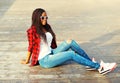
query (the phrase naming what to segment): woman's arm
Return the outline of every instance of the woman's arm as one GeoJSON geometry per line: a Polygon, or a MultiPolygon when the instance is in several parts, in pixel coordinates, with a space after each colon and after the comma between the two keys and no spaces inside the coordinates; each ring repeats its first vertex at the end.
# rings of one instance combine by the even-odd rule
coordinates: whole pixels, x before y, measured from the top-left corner
{"type": "Polygon", "coordinates": [[[22,60],[21,63],[22,64],[28,64],[30,60],[31,54],[31,52],[28,52],[27,55],[26,60],[22,60]]]}
{"type": "Polygon", "coordinates": [[[26,60],[22,60],[21,63],[24,64],[28,64],[32,53],[31,54],[32,49],[33,45],[32,47],[33,43],[33,33],[32,28],[28,29],[27,31],[28,43],[29,43],[28,48],[28,50],[26,60]]]}

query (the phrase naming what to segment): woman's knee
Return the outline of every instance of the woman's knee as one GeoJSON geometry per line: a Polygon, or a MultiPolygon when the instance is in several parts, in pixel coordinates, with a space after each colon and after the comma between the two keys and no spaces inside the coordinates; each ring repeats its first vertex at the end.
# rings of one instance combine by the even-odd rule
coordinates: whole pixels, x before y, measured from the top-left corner
{"type": "Polygon", "coordinates": [[[70,39],[66,40],[67,45],[68,44],[72,44],[70,43],[74,40],[71,39],[70,39]]]}

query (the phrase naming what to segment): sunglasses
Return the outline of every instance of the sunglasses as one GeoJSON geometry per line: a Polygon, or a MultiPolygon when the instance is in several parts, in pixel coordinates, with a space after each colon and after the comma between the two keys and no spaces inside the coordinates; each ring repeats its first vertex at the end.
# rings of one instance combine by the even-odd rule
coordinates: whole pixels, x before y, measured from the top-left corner
{"type": "Polygon", "coordinates": [[[46,16],[42,16],[40,17],[42,21],[43,20],[46,19],[47,21],[48,17],[46,16]]]}

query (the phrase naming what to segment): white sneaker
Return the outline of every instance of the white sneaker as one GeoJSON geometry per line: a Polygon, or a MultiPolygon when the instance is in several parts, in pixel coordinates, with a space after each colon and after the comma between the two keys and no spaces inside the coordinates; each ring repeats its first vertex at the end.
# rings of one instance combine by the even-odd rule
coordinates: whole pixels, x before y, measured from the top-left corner
{"type": "Polygon", "coordinates": [[[99,73],[103,75],[108,73],[114,70],[117,66],[117,64],[115,63],[104,63],[102,60],[100,64],[101,67],[98,69],[99,73]]]}

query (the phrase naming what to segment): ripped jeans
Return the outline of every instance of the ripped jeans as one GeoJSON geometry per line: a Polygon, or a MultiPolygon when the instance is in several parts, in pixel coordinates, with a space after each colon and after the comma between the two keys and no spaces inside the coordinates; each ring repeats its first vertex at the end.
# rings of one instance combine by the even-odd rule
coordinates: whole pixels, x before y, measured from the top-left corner
{"type": "Polygon", "coordinates": [[[92,61],[89,57],[85,52],[83,49],[81,49],[79,45],[78,45],[73,39],[70,44],[65,41],[64,41],[55,49],[53,49],[51,53],[47,55],[43,58],[40,60],[39,61],[40,66],[44,68],[51,68],[62,64],[67,61],[72,60],[79,64],[86,66],[88,66],[92,68],[98,69],[100,66],[100,65],[101,64],[97,63],[92,62],[92,61]]]}

